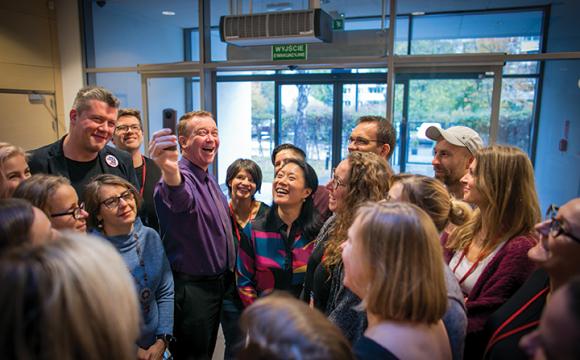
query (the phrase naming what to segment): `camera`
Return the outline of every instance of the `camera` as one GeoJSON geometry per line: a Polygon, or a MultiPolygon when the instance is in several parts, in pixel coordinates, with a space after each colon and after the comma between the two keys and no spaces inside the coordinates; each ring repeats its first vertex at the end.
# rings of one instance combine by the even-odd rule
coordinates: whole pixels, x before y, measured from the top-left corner
{"type": "Polygon", "coordinates": [[[101,8],[103,8],[107,3],[107,1],[105,0],[96,0],[96,4],[101,8]]]}

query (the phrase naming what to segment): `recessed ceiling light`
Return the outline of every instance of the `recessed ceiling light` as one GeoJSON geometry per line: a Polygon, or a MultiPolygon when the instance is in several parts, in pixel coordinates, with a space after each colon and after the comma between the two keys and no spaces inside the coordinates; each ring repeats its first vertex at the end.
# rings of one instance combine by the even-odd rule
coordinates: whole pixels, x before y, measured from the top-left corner
{"type": "Polygon", "coordinates": [[[425,12],[419,11],[415,12],[410,13],[415,16],[418,16],[425,15],[425,12]]]}
{"type": "Polygon", "coordinates": [[[174,16],[175,14],[175,12],[174,11],[164,10],[166,11],[162,11],[162,14],[166,16],[174,16]]]}

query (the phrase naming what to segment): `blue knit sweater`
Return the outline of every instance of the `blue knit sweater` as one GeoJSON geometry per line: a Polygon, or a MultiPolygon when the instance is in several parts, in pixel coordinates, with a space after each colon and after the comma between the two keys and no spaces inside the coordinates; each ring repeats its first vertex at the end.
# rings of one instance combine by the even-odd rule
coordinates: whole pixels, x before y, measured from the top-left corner
{"type": "Polygon", "coordinates": [[[145,303],[140,301],[142,320],[140,337],[137,343],[139,347],[146,349],[154,343],[156,335],[165,334],[172,334],[173,330],[174,302],[174,284],[171,270],[160,238],[157,232],[151,228],[144,226],[138,217],[132,232],[127,235],[114,236],[108,237],[99,232],[99,235],[106,238],[117,248],[128,267],[135,281],[138,299],[145,285],[143,269],[137,251],[135,233],[138,239],[147,275],[147,286],[151,291],[151,295],[145,303]]]}

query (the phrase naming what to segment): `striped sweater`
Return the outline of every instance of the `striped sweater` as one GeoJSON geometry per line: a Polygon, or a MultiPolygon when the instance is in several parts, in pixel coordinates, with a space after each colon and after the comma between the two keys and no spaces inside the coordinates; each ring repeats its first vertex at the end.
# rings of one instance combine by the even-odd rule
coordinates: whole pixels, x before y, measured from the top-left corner
{"type": "Polygon", "coordinates": [[[288,226],[279,217],[274,206],[264,217],[257,220],[252,224],[251,238],[242,237],[239,246],[237,265],[237,284],[240,297],[245,306],[251,305],[258,297],[275,289],[285,290],[298,297],[302,291],[308,259],[314,248],[314,238],[308,238],[304,235],[302,225],[298,219],[292,224],[290,233],[287,235],[288,226]]]}

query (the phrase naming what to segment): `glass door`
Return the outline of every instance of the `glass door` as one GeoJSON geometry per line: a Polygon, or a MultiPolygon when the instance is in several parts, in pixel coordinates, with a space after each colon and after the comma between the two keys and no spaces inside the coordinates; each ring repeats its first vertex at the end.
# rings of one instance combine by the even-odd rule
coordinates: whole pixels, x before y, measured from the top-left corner
{"type": "Polygon", "coordinates": [[[333,84],[312,84],[301,83],[297,84],[281,84],[281,106],[280,143],[292,143],[306,152],[308,162],[316,171],[321,185],[327,183],[330,178],[332,166],[332,159],[333,109],[334,97],[333,84]]]}
{"type": "Polygon", "coordinates": [[[405,81],[409,89],[408,94],[404,99],[407,113],[407,118],[405,138],[405,148],[401,148],[404,153],[404,172],[433,176],[432,161],[435,142],[426,137],[425,132],[429,126],[437,126],[443,128],[460,125],[470,127],[479,133],[485,144],[489,143],[491,128],[493,78],[475,74],[467,74],[450,78],[433,78],[433,73],[427,78],[414,77],[405,81]]]}

